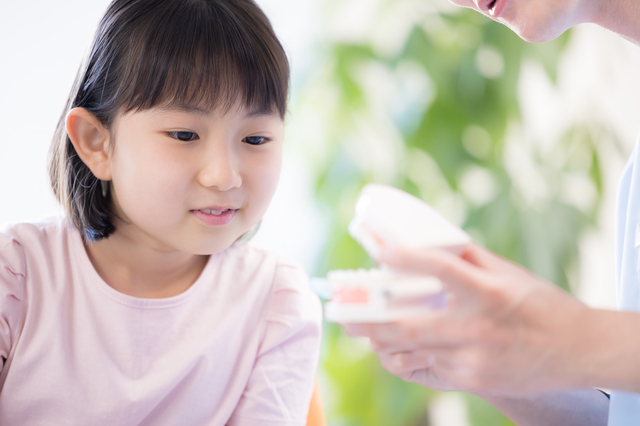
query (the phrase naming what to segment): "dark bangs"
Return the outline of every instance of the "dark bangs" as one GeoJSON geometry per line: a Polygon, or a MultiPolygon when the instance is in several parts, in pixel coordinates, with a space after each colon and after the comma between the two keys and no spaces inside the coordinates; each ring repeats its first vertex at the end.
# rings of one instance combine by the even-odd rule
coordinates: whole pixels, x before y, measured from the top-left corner
{"type": "MultiPolygon", "coordinates": [[[[211,110],[221,108],[228,111],[237,102],[252,111],[285,115],[289,75],[289,69],[286,56],[266,17],[252,0],[148,0],[144,1],[116,1],[109,8],[99,28],[88,67],[84,88],[101,87],[101,91],[80,91],[76,106],[83,106],[92,112],[109,111],[145,110],[157,106],[211,110]]],[[[111,124],[110,117],[99,117],[106,125],[111,124]]]]}
{"type": "Polygon", "coordinates": [[[81,67],[58,125],[50,148],[49,171],[53,191],[74,224],[84,234],[86,241],[96,241],[109,236],[115,231],[112,221],[113,211],[108,185],[99,181],[79,158],[66,132],[65,119],[69,110],[80,106],[95,115],[106,128],[110,129],[118,115],[133,110],[146,110],[157,106],[206,110],[222,109],[227,111],[238,103],[253,112],[278,114],[281,118],[285,117],[289,75],[287,58],[267,18],[253,0],[113,0],[100,23],[88,56],[81,67]]]}

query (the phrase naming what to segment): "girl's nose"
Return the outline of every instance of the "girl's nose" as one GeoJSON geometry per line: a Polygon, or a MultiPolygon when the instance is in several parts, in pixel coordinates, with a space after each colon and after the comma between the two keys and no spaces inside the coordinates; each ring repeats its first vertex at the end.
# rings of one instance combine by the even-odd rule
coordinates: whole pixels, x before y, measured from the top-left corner
{"type": "Polygon", "coordinates": [[[198,176],[199,183],[204,186],[210,188],[215,188],[221,191],[227,191],[241,186],[242,181],[238,165],[238,160],[232,151],[226,147],[218,147],[218,149],[211,149],[204,159],[203,166],[198,176]]]}

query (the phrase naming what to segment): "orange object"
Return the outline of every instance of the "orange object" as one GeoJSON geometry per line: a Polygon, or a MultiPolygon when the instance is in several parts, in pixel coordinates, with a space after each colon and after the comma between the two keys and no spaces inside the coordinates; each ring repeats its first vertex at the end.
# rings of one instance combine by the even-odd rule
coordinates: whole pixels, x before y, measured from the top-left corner
{"type": "Polygon", "coordinates": [[[331,301],[336,303],[343,304],[367,304],[369,301],[369,293],[368,289],[360,287],[350,287],[343,287],[333,292],[332,295],[331,301]]]}
{"type": "Polygon", "coordinates": [[[317,380],[316,382],[310,404],[310,406],[307,421],[307,426],[326,426],[326,421],[323,410],[321,401],[320,392],[319,386],[317,380]]]}

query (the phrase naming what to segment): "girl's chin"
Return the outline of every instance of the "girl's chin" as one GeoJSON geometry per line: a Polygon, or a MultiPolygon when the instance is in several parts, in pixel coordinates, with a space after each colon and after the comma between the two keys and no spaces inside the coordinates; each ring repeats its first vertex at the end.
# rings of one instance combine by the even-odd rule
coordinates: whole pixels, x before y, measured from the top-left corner
{"type": "Polygon", "coordinates": [[[197,247],[192,247],[188,249],[189,253],[196,256],[206,256],[215,255],[219,253],[223,252],[230,247],[233,243],[233,242],[227,245],[204,245],[197,247]]]}
{"type": "Polygon", "coordinates": [[[195,238],[186,242],[187,247],[183,247],[183,251],[196,255],[214,255],[223,252],[233,245],[243,234],[235,234],[212,236],[201,238],[200,237],[198,242],[195,238]]]}

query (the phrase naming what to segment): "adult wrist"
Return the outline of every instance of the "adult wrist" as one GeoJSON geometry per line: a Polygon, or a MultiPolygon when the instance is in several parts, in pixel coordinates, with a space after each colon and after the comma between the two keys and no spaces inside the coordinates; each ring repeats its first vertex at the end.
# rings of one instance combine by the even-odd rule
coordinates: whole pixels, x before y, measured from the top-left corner
{"type": "Polygon", "coordinates": [[[576,364],[574,374],[579,372],[584,386],[599,388],[612,389],[636,393],[640,393],[640,372],[637,368],[637,357],[640,352],[640,342],[637,337],[637,332],[640,328],[640,314],[636,313],[597,309],[591,309],[582,315],[580,327],[582,339],[579,343],[580,351],[576,364]]]}

